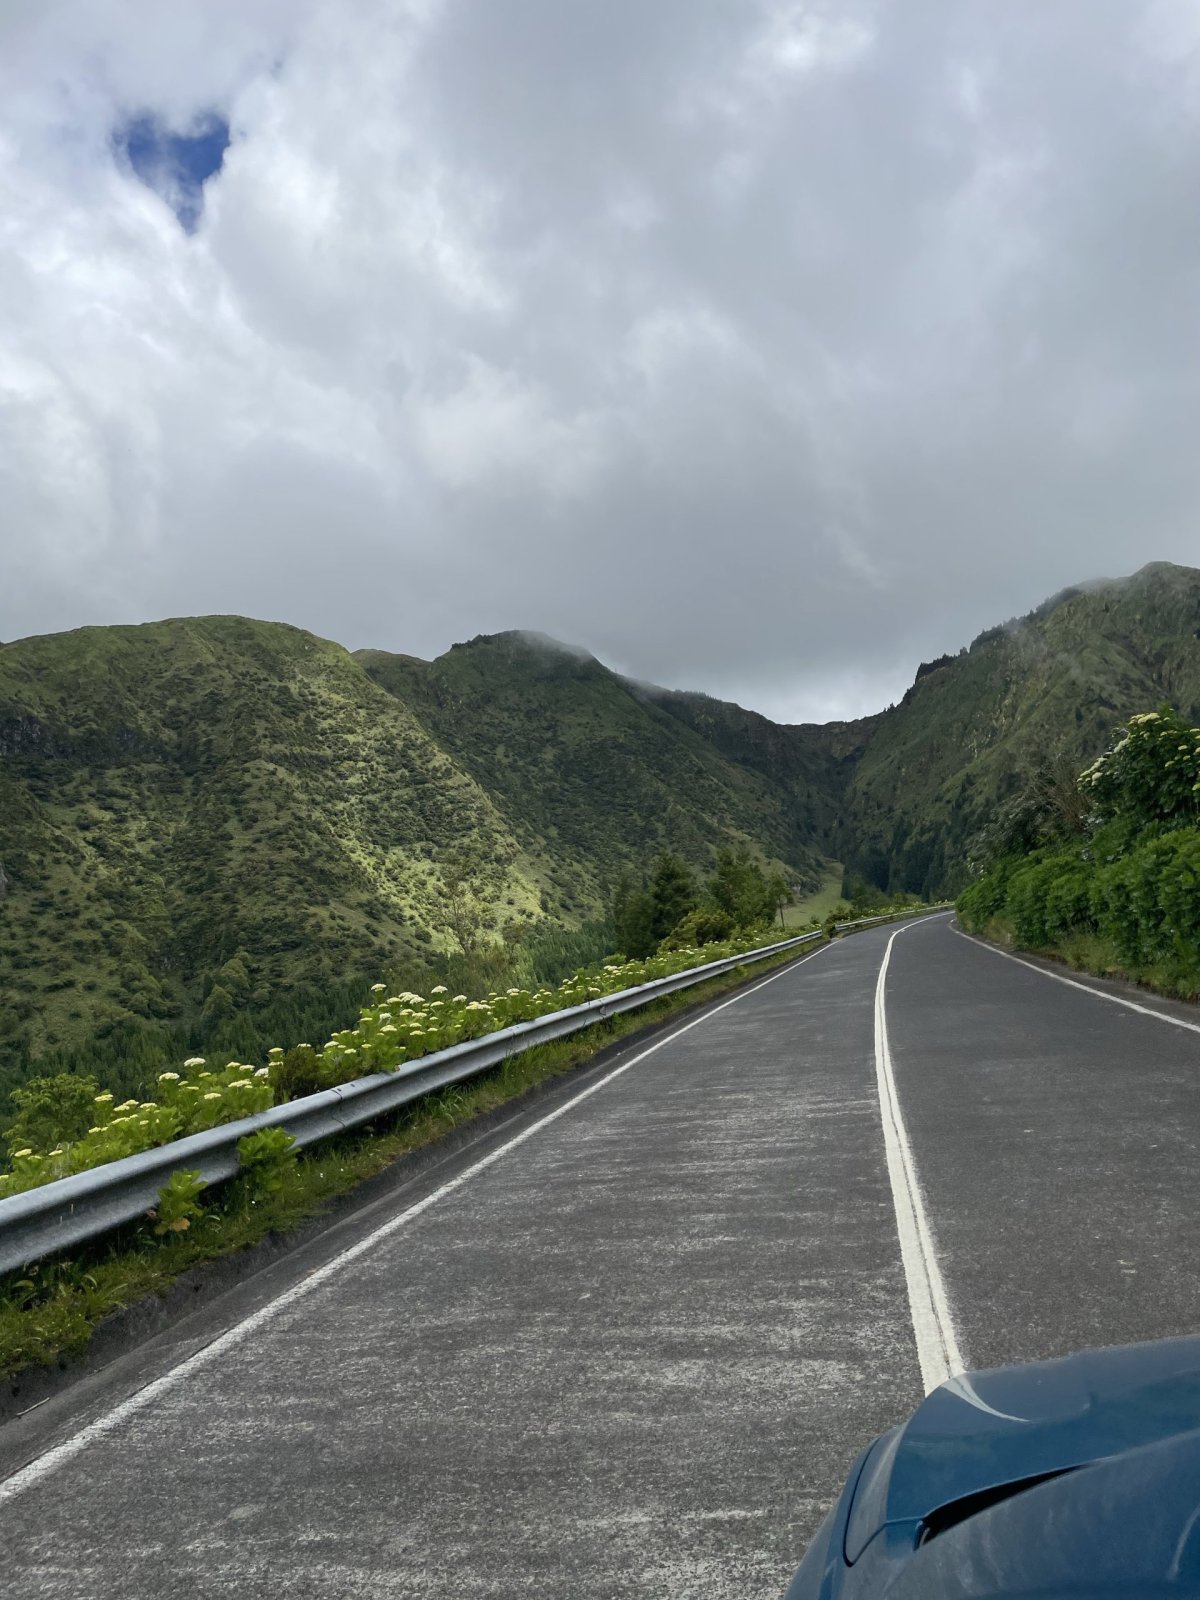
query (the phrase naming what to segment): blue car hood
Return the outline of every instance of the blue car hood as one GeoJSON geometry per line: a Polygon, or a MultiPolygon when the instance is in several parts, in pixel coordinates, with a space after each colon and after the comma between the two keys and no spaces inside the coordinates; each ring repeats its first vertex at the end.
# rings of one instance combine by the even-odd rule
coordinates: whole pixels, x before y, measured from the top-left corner
{"type": "Polygon", "coordinates": [[[1200,1338],[1183,1338],[1080,1354],[1023,1366],[981,1371],[951,1379],[932,1392],[907,1423],[878,1439],[862,1462],[846,1527],[844,1557],[852,1564],[882,1531],[906,1525],[913,1533],[935,1515],[953,1521],[957,1505],[966,1513],[1008,1486],[1028,1484],[1128,1450],[1200,1429],[1200,1338]]]}

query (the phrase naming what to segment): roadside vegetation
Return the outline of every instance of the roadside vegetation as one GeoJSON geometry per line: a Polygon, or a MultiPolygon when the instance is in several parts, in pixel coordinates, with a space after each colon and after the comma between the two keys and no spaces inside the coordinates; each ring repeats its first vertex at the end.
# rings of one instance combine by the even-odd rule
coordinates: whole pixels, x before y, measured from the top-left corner
{"type": "MultiPolygon", "coordinates": [[[[432,1145],[463,1124],[590,1060],[597,1052],[631,1034],[712,999],[744,982],[750,971],[740,967],[686,991],[600,1023],[578,1035],[520,1052],[468,1083],[443,1089],[370,1128],[335,1137],[299,1154],[281,1140],[272,1148],[253,1150],[240,1177],[201,1196],[184,1181],[163,1195],[155,1214],[108,1237],[77,1248],[69,1259],[49,1259],[0,1283],[0,1377],[83,1354],[97,1325],[106,1317],[150,1295],[163,1295],[181,1274],[208,1261],[247,1250],[271,1236],[285,1234],[328,1209],[332,1202],[404,1156],[432,1145]]],[[[795,958],[790,952],[755,965],[753,975],[766,974],[795,958]]],[[[717,959],[716,951],[706,950],[704,959],[717,959]]]]}
{"type": "MultiPolygon", "coordinates": [[[[150,1093],[122,1098],[94,1072],[67,1071],[34,1078],[11,1092],[12,1114],[4,1135],[10,1169],[0,1177],[0,1195],[13,1194],[368,1074],[388,1071],[449,1045],[792,935],[795,927],[780,927],[793,893],[785,877],[743,846],[719,850],[713,872],[702,880],[669,851],[618,882],[608,922],[535,934],[490,935],[468,874],[452,877],[456,950],[424,969],[425,994],[393,982],[374,984],[368,1004],[320,1045],[271,1046],[259,1062],[189,1056],[156,1076],[150,1093]],[[505,982],[518,974],[558,967],[573,956],[587,958],[558,982],[505,982]],[[594,955],[615,945],[621,953],[598,961],[594,955]]],[[[191,1171],[175,1173],[144,1220],[74,1251],[70,1260],[47,1260],[0,1283],[0,1376],[83,1350],[101,1319],[149,1294],[162,1293],[184,1270],[248,1248],[270,1235],[287,1232],[405,1154],[430,1145],[461,1124],[588,1060],[602,1047],[734,987],[749,974],[741,968],[560,1041],[523,1051],[469,1082],[438,1091],[380,1123],[299,1153],[284,1129],[261,1130],[240,1141],[241,1174],[208,1192],[191,1171]]],[[[851,907],[839,899],[808,919],[814,931],[850,911],[905,910],[869,893],[872,905],[851,907]]],[[[764,974],[795,957],[789,952],[754,967],[764,974]]]]}
{"type": "Polygon", "coordinates": [[[1131,718],[1125,731],[1098,760],[1078,776],[1061,761],[1047,765],[1023,800],[995,828],[986,869],[958,900],[958,915],[966,927],[1020,948],[1059,956],[1083,971],[1124,975],[1163,992],[1189,999],[1200,998],[1200,731],[1167,705],[1131,718]]]}
{"type": "Polygon", "coordinates": [[[0,1197],[18,1193],[371,1074],[390,1072],[427,1054],[755,947],[765,939],[762,918],[707,938],[702,927],[693,942],[683,942],[679,929],[696,925],[693,912],[651,954],[636,960],[617,959],[575,972],[556,986],[512,987],[476,999],[437,983],[427,996],[377,983],[354,1025],[338,1030],[322,1045],[273,1046],[262,1065],[233,1061],[217,1069],[197,1055],[159,1074],[151,1097],[119,1099],[91,1075],[71,1073],[36,1078],[11,1093],[15,1113],[5,1135],[10,1171],[0,1176],[0,1197]]]}
{"type": "Polygon", "coordinates": [[[777,920],[782,938],[784,908],[793,900],[793,887],[784,873],[770,869],[745,846],[718,849],[714,873],[701,883],[680,856],[665,851],[650,868],[639,876],[626,871],[618,882],[612,905],[612,922],[618,946],[632,957],[644,957],[656,950],[666,953],[714,943],[734,937],[738,929],[765,929],[777,920]]]}

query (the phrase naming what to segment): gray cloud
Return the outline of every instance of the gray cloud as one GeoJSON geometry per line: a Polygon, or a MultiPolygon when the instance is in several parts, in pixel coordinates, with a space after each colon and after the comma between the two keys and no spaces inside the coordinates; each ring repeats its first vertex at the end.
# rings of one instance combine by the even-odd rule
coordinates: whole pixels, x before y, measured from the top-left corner
{"type": "Polygon", "coordinates": [[[1094,0],[803,4],[794,0],[472,4],[429,0],[222,0],[190,10],[65,1],[0,17],[0,169],[7,245],[0,257],[0,636],[211,609],[292,620],[341,641],[431,654],[470,634],[519,625],[576,641],[634,676],[728,694],[782,717],[850,715],[894,699],[926,658],[1081,578],[1197,556],[1200,212],[1200,26],[1190,0],[1097,7],[1094,0]],[[181,132],[212,110],[228,116],[234,136],[194,237],[112,154],[113,127],[144,113],[181,132]]]}

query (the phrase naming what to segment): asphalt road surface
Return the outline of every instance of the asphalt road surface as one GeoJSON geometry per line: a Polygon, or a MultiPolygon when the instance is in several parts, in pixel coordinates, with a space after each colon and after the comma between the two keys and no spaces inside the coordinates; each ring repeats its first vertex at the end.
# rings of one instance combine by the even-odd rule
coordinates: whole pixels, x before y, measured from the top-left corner
{"type": "Polygon", "coordinates": [[[569,1597],[581,1600],[778,1597],[861,1445],[906,1414],[945,1372],[1200,1328],[1200,1271],[1195,1252],[1200,1094],[1200,1020],[1193,1011],[1087,978],[1084,989],[968,940],[941,917],[849,937],[580,1078],[216,1307],[0,1434],[0,1568],[9,1594],[103,1600],[112,1597],[569,1597]]]}

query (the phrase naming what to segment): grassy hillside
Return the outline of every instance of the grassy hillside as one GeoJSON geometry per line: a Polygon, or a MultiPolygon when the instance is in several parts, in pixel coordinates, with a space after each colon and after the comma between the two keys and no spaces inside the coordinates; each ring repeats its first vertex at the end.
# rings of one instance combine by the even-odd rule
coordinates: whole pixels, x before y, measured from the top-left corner
{"type": "Polygon", "coordinates": [[[450,945],[440,864],[467,856],[493,924],[576,927],[599,915],[616,872],[667,846],[706,866],[717,844],[745,840],[786,862],[800,881],[818,875],[781,794],[630,693],[597,662],[509,636],[457,648],[434,664],[372,654],[357,660],[339,646],[286,626],[215,616],[34,638],[0,647],[0,1075],[12,1080],[64,1050],[98,1040],[105,1051],[159,1065],[185,1038],[251,1054],[276,1021],[281,1034],[339,1025],[369,983],[450,945]]]}
{"type": "Polygon", "coordinates": [[[822,825],[815,808],[799,802],[788,786],[741,764],[587,654],[529,634],[512,632],[459,644],[431,663],[371,650],[356,653],[371,678],[413,711],[432,736],[486,792],[521,845],[530,871],[542,884],[549,913],[576,917],[602,901],[623,867],[642,865],[661,849],[675,850],[698,867],[708,865],[718,846],[745,842],[786,864],[795,880],[816,887],[822,863],[812,844],[822,825]]]}
{"type": "Polygon", "coordinates": [[[847,784],[841,822],[827,842],[830,852],[881,884],[931,894],[959,888],[966,880],[968,859],[982,832],[1051,762],[1078,769],[1104,749],[1113,730],[1129,716],[1167,700],[1193,720],[1200,711],[1200,571],[1156,562],[1128,579],[1064,593],[1025,617],[982,634],[968,649],[925,667],[901,704],[876,719],[847,784]]]}
{"type": "Polygon", "coordinates": [[[178,1018],[226,1007],[236,1010],[303,986],[370,977],[429,942],[435,859],[467,841],[491,862],[496,898],[536,909],[537,891],[519,869],[517,843],[486,795],[433,741],[407,708],[379,689],[342,648],[290,627],[217,617],[35,638],[0,647],[0,853],[7,881],[0,952],[0,1037],[23,1040],[33,1055],[133,1019],[178,1018]]]}
{"type": "Polygon", "coordinates": [[[756,712],[702,694],[665,690],[643,685],[629,685],[634,694],[694,732],[727,760],[763,777],[785,800],[791,822],[803,838],[823,844],[837,833],[847,785],[880,720],[880,716],[828,724],[778,725],[756,712]]]}

